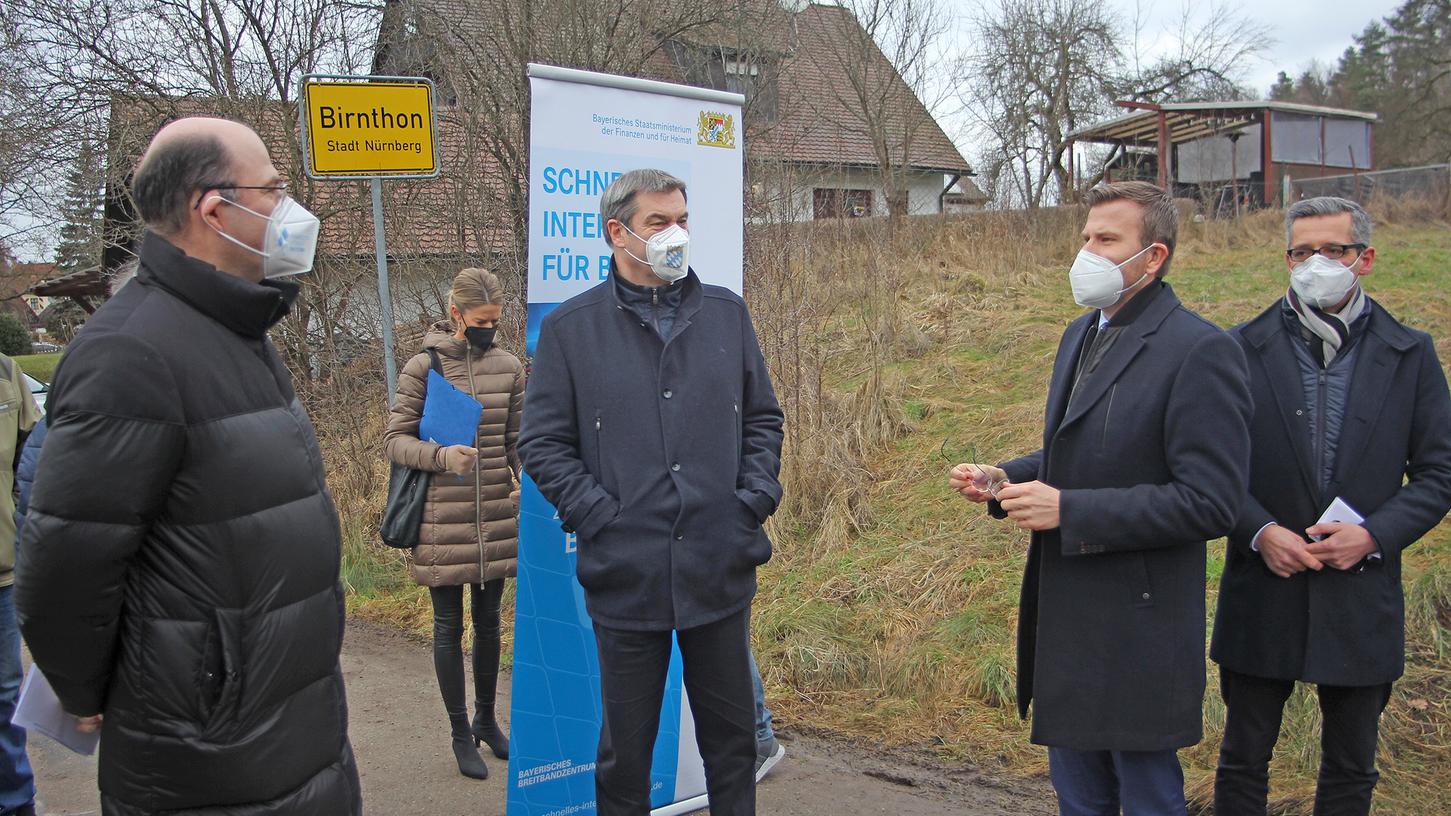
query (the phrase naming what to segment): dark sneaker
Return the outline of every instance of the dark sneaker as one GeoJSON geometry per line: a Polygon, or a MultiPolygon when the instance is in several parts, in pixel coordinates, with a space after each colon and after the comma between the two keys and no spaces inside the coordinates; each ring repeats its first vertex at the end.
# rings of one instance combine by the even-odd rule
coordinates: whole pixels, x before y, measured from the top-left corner
{"type": "Polygon", "coordinates": [[[755,781],[760,782],[781,760],[785,754],[785,749],[773,735],[768,741],[758,743],[755,767],[755,781]]]}

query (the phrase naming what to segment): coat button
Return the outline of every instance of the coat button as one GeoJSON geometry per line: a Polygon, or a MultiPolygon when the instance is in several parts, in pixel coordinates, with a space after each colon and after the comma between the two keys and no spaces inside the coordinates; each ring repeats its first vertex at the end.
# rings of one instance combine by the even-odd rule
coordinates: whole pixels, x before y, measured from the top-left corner
{"type": "Polygon", "coordinates": [[[663,392],[662,396],[666,399],[671,399],[673,396],[673,391],[667,388],[663,392]]]}
{"type": "Polygon", "coordinates": [[[671,465],[671,469],[674,473],[680,471],[681,467],[679,463],[674,463],[671,465]]]}
{"type": "Polygon", "coordinates": [[[1296,413],[1296,416],[1302,416],[1304,412],[1303,409],[1297,409],[1295,413],[1296,413]]]}
{"type": "Polygon", "coordinates": [[[685,535],[681,534],[677,534],[675,537],[676,542],[677,541],[683,541],[685,535]]]}
{"type": "Polygon", "coordinates": [[[1143,600],[1150,600],[1151,596],[1150,593],[1143,593],[1141,597],[1142,597],[1143,600]]]}

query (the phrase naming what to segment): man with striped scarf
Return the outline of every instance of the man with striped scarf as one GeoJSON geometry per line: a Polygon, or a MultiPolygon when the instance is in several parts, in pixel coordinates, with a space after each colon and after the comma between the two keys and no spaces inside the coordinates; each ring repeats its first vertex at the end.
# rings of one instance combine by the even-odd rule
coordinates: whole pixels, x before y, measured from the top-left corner
{"type": "Polygon", "coordinates": [[[1367,814],[1378,775],[1375,760],[1379,718],[1404,667],[1404,603],[1401,582],[1401,554],[1442,519],[1451,505],[1451,396],[1431,336],[1403,325],[1364,292],[1361,283],[1376,265],[1369,216],[1358,204],[1324,196],[1297,202],[1286,211],[1289,288],[1264,313],[1233,330],[1249,363],[1253,409],[1249,489],[1229,542],[1211,648],[1228,713],[1216,777],[1214,812],[1219,816],[1265,815],[1269,763],[1280,729],[1283,706],[1296,681],[1316,684],[1323,721],[1316,815],[1367,814]]]}

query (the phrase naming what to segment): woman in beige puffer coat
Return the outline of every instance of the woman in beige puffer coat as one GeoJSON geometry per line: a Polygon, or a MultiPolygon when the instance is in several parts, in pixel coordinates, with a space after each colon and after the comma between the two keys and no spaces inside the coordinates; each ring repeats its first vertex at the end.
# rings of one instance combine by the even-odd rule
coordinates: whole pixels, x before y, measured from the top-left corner
{"type": "Polygon", "coordinates": [[[436,324],[424,339],[424,351],[410,359],[401,372],[385,439],[386,455],[391,462],[433,473],[412,562],[413,579],[429,588],[434,612],[434,663],[452,733],[452,746],[462,775],[487,779],[488,771],[476,747],[484,741],[498,758],[508,757],[508,740],[496,724],[494,704],[500,652],[500,605],[504,579],[516,574],[519,459],[515,448],[524,398],[525,374],[518,358],[492,344],[502,312],[502,290],[494,273],[469,267],[455,277],[450,299],[450,320],[436,324]],[[437,353],[445,380],[476,399],[483,407],[473,446],[444,446],[418,438],[431,362],[430,349],[437,353]],[[463,624],[462,596],[464,584],[469,585],[474,634],[473,665],[477,709],[471,725],[468,718],[461,645],[463,624]]]}

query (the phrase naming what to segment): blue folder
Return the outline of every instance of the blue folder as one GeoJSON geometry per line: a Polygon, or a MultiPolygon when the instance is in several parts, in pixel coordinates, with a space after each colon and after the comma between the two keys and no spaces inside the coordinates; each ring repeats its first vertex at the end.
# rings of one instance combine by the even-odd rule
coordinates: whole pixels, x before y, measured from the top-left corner
{"type": "Polygon", "coordinates": [[[476,434],[482,411],[482,405],[473,397],[455,387],[436,371],[430,369],[427,381],[427,389],[423,413],[419,427],[419,438],[445,446],[462,445],[472,447],[476,440],[476,434]]]}

